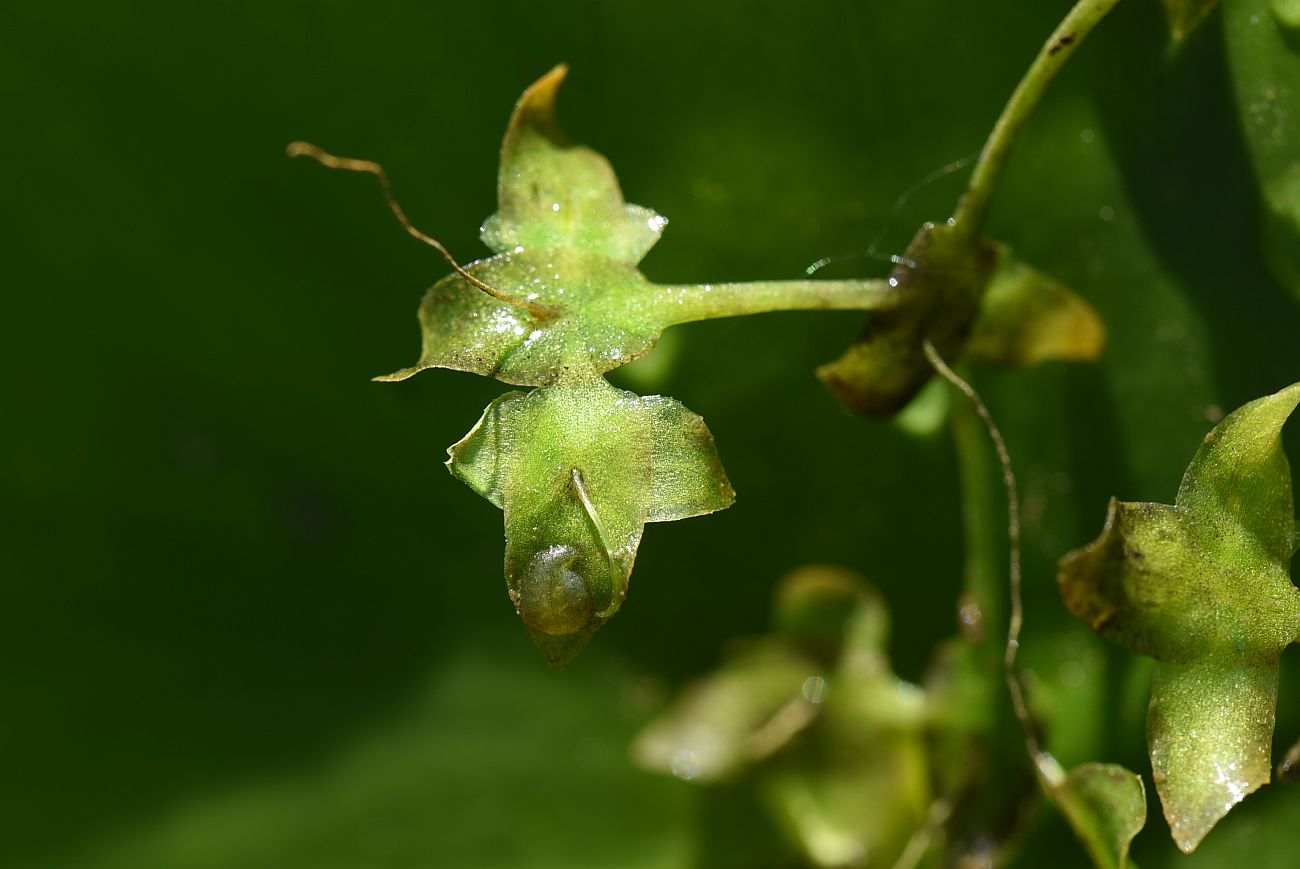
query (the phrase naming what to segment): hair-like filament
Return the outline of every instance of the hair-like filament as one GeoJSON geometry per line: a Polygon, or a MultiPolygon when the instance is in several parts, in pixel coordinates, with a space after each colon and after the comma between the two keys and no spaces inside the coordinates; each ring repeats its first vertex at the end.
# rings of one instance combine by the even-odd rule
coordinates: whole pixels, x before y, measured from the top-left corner
{"type": "MultiPolygon", "coordinates": [[[[609,537],[592,500],[582,471],[575,467],[570,470],[570,488],[581,505],[600,541],[605,553],[611,577],[616,577],[621,568],[619,559],[609,547],[609,537]]],[[[606,619],[618,608],[627,587],[618,583],[616,578],[617,599],[611,601],[609,607],[597,615],[606,619]]]]}
{"type": "Polygon", "coordinates": [[[1018,486],[1008,450],[1002,435],[977,390],[952,370],[928,339],[923,342],[924,353],[936,372],[960,391],[971,402],[987,431],[996,451],[1008,500],[1009,579],[1011,608],[1003,664],[1004,673],[1014,712],[1024,734],[1027,751],[1041,782],[1049,789],[1060,784],[1061,774],[1059,764],[1041,748],[1034,722],[1026,701],[1023,679],[1016,663],[1024,618],[1022,592],[1021,531],[1018,486]]]}
{"type": "Polygon", "coordinates": [[[291,158],[306,156],[329,168],[370,174],[378,178],[387,206],[408,234],[437,251],[462,278],[484,293],[504,303],[524,310],[539,320],[549,319],[554,313],[552,308],[527,300],[519,299],[492,287],[467,271],[441,242],[417,229],[410,221],[393,195],[390,180],[381,164],[368,160],[335,156],[312,144],[296,140],[286,147],[286,153],[291,158]]]}

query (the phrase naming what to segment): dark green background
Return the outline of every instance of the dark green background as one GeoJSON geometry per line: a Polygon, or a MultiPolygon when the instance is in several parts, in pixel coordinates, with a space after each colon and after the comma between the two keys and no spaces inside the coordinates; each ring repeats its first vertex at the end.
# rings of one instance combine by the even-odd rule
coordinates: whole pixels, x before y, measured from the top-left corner
{"type": "MultiPolygon", "coordinates": [[[[416,358],[415,305],[445,266],[392,223],[370,179],[334,174],[282,155],[292,138],[385,163],[410,216],[466,260],[482,254],[475,228],[493,210],[496,151],[512,102],[528,83],[559,60],[572,64],[560,111],[568,129],[612,159],[629,198],[673,220],[643,268],[655,280],[790,278],[819,256],[863,250],[886,222],[896,196],[933,169],[973,151],[1066,2],[588,3],[8,3],[0,29],[0,105],[4,105],[0,474],[0,866],[94,869],[711,866],[783,859],[735,801],[636,772],[625,757],[628,740],[682,679],[713,666],[731,638],[765,629],[770,591],[783,571],[813,560],[853,565],[882,587],[894,611],[897,667],[919,679],[933,642],[952,633],[962,558],[956,473],[948,439],[855,420],[839,410],[809,374],[857,333],[855,314],[779,314],[682,328],[622,384],[673,395],[708,419],[740,500],[721,515],[648,528],[627,605],[571,669],[551,673],[531,647],[504,594],[500,513],[446,475],[439,462],[504,385],[438,371],[397,386],[367,382],[416,358]]],[[[1089,299],[1108,323],[1112,343],[1099,366],[977,372],[1020,470],[1027,510],[1027,660],[1048,683],[1062,655],[1111,662],[1076,693],[1056,748],[1063,761],[1119,760],[1144,773],[1142,673],[1069,620],[1054,591],[1054,558],[1097,533],[1108,496],[1168,501],[1211,416],[1300,378],[1300,306],[1264,273],[1255,243],[1257,196],[1231,97],[1218,18],[1170,57],[1159,3],[1130,0],[1082,47],[1027,131],[995,203],[991,233],[1089,299]]],[[[1278,785],[1248,800],[1187,862],[1155,815],[1137,850],[1144,866],[1290,866],[1300,842],[1300,795],[1278,785]]],[[[884,232],[884,249],[899,250],[920,220],[947,216],[960,183],[948,177],[917,193],[884,232]]],[[[1027,866],[1084,859],[1047,812],[1027,866]]],[[[1278,743],[1300,731],[1300,697],[1285,660],[1278,743]]],[[[886,264],[861,259],[836,266],[834,274],[882,275],[886,264]]]]}

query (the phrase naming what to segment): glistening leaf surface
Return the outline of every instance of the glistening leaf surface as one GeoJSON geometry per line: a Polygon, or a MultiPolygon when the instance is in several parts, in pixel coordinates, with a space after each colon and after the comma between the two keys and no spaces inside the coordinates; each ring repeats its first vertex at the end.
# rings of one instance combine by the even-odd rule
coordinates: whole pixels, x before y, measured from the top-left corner
{"type": "Polygon", "coordinates": [[[472,372],[518,385],[545,386],[575,374],[598,375],[646,354],[666,327],[690,321],[784,309],[864,309],[890,306],[898,294],[884,281],[781,281],[687,285],[653,285],[636,266],[658,239],[667,221],[649,209],[626,203],[609,161],[591,149],[568,141],[555,120],[555,100],[566,69],[559,66],[528,88],[517,104],[502,145],[498,187],[498,211],[483,224],[481,238],[498,255],[468,265],[467,271],[499,294],[490,295],[455,273],[441,280],[428,291],[418,313],[424,341],[418,363],[379,380],[402,380],[434,366],[472,372]]]}
{"type": "Polygon", "coordinates": [[[1300,627],[1300,594],[1290,581],[1288,567],[1296,534],[1290,472],[1280,441],[1281,428],[1300,401],[1300,383],[1239,408],[1209,433],[1185,474],[1174,506],[1113,502],[1101,538],[1061,560],[1059,583],[1069,610],[1126,649],[1157,659],[1148,720],[1148,742],[1156,785],[1176,843],[1189,853],[1225,813],[1269,779],[1279,657],[1300,627]]]}
{"type": "Polygon", "coordinates": [[[553,665],[564,665],[580,651],[590,637],[621,605],[645,522],[682,519],[726,508],[735,499],[704,421],[676,401],[660,396],[641,397],[614,388],[598,378],[501,396],[490,405],[473,431],[449,450],[451,472],[504,511],[506,531],[505,572],[510,595],[533,640],[553,665]]]}

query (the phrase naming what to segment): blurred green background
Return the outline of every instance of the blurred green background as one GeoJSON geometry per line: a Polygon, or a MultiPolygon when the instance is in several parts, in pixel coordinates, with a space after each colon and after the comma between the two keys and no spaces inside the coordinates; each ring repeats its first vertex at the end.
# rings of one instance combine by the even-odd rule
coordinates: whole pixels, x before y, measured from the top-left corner
{"type": "MultiPolygon", "coordinates": [[[[439,467],[502,384],[445,371],[391,386],[366,379],[411,363],[419,347],[414,308],[445,266],[392,222],[371,179],[330,173],[282,154],[293,138],[385,163],[409,216],[467,261],[482,254],[476,227],[494,208],[496,152],[512,103],[527,84],[560,60],[572,65],[559,110],[567,129],[611,158],[630,201],[652,206],[673,222],[643,267],[652,279],[688,281],[791,277],[822,256],[860,251],[881,231],[884,250],[900,251],[918,222],[948,215],[961,178],[935,181],[889,219],[896,196],[933,169],[977,150],[1000,106],[1068,2],[622,3],[40,3],[15,0],[0,31],[0,93],[8,118],[3,161],[3,416],[0,466],[0,866],[28,869],[785,866],[790,861],[739,793],[707,793],[633,769],[627,742],[682,681],[715,665],[730,639],[766,629],[771,589],[783,571],[814,560],[854,566],[882,588],[894,614],[893,656],[902,675],[920,679],[933,643],[953,633],[962,559],[957,477],[948,437],[851,419],[816,384],[811,368],[836,356],[861,325],[856,314],[784,314],[682,327],[620,384],[675,396],[708,420],[740,499],[718,516],[647,528],[627,606],[568,671],[550,672],[513,615],[501,574],[501,515],[439,467]]],[[[1158,2],[1130,0],[1081,49],[1026,132],[995,202],[991,234],[1092,301],[1112,338],[1100,365],[975,373],[1005,431],[1023,481],[1027,525],[1027,661],[1048,683],[1062,656],[1103,656],[1109,665],[1062,699],[1071,723],[1054,745],[1064,763],[1113,759],[1145,773],[1142,673],[1070,620],[1054,591],[1054,559],[1097,534],[1107,497],[1166,501],[1214,415],[1300,378],[1300,304],[1265,273],[1256,243],[1258,196],[1233,97],[1219,16],[1172,54],[1158,2]]],[[[1143,865],[1291,866],[1300,840],[1300,796],[1281,784],[1250,798],[1188,862],[1154,815],[1135,852],[1143,865]]],[[[1047,811],[1023,865],[1083,865],[1083,855],[1047,811]]],[[[1300,689],[1284,658],[1278,743],[1300,734],[1300,689]]],[[[882,275],[887,264],[859,257],[825,274],[882,275]]]]}

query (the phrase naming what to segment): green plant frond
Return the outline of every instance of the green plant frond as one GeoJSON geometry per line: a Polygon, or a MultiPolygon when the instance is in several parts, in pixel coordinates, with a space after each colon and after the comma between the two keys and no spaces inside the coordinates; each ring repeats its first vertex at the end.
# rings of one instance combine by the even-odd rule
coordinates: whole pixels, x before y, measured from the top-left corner
{"type": "Polygon", "coordinates": [[[1148,741],[1156,785],[1176,843],[1188,853],[1235,804],[1268,781],[1280,654],[1295,639],[1300,621],[1300,592],[1290,583],[1289,568],[1295,532],[1290,470],[1280,442],[1281,428],[1300,401],[1300,383],[1245,405],[1227,417],[1208,435],[1187,470],[1173,506],[1112,501],[1103,534],[1095,542],[1062,558],[1058,582],[1068,608],[1095,629],[1130,651],[1157,659],[1148,723],[1148,741]]]}
{"type": "Polygon", "coordinates": [[[698,320],[788,309],[880,309],[897,304],[900,294],[886,282],[877,280],[805,280],[659,285],[646,280],[636,266],[660,235],[668,221],[647,208],[626,203],[609,161],[590,148],[573,143],[562,133],[555,117],[556,96],[567,71],[561,65],[527,89],[513,112],[502,146],[498,188],[498,211],[483,224],[481,238],[497,255],[469,264],[464,271],[495,292],[490,294],[458,272],[438,281],[427,293],[419,309],[423,348],[417,364],[376,380],[398,382],[430,368],[447,368],[489,376],[513,385],[546,386],[567,378],[597,376],[649,353],[666,327],[698,320]]]}
{"type": "Polygon", "coordinates": [[[505,572],[510,595],[531,636],[552,664],[562,667],[580,651],[595,630],[618,610],[627,592],[628,581],[645,522],[681,519],[729,507],[735,497],[704,421],[676,401],[660,396],[641,397],[615,388],[598,378],[504,395],[493,402],[470,434],[449,449],[449,471],[504,511],[506,531],[505,572]]]}

